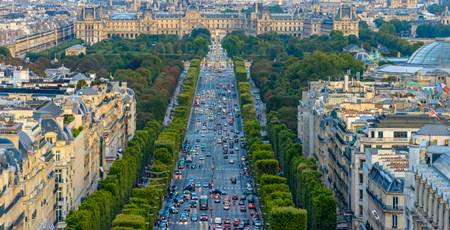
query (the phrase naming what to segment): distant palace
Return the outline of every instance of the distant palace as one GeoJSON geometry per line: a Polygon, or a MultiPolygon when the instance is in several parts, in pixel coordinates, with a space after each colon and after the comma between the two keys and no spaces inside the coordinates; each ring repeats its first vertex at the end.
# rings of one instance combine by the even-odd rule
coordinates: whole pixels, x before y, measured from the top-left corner
{"type": "Polygon", "coordinates": [[[293,13],[269,13],[269,11],[261,10],[259,4],[256,4],[253,10],[247,13],[238,13],[204,12],[195,7],[190,7],[182,11],[169,12],[165,11],[154,11],[150,9],[124,13],[107,13],[100,7],[84,7],[75,25],[76,37],[82,39],[88,44],[93,44],[113,36],[118,36],[126,38],[135,38],[141,34],[174,34],[180,36],[188,34],[195,28],[205,28],[209,30],[213,36],[223,36],[228,33],[241,30],[251,34],[275,33],[303,37],[326,34],[333,30],[337,30],[341,31],[346,35],[353,35],[358,36],[359,29],[358,24],[359,20],[356,16],[354,7],[350,5],[342,4],[339,8],[335,16],[324,15],[320,13],[320,5],[313,6],[312,12],[305,13],[298,9],[293,13]]]}

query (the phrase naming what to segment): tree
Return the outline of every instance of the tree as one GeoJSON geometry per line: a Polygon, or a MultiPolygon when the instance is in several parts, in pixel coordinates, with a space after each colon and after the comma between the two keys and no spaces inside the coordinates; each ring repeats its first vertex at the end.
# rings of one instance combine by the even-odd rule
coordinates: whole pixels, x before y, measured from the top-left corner
{"type": "Polygon", "coordinates": [[[256,166],[256,173],[261,174],[269,174],[276,175],[278,172],[279,167],[278,166],[278,161],[274,159],[265,159],[263,160],[258,160],[255,162],[256,166]]]}
{"type": "Polygon", "coordinates": [[[275,230],[306,230],[307,217],[306,210],[302,209],[298,209],[291,207],[279,207],[277,208],[273,208],[269,214],[270,229],[275,230]]]}

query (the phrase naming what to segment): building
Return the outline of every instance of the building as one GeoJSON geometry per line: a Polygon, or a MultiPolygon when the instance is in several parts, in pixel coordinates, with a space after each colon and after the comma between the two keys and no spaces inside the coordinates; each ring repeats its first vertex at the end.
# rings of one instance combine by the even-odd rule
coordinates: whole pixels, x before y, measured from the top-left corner
{"type": "Polygon", "coordinates": [[[86,47],[82,45],[78,44],[73,46],[72,46],[66,49],[65,51],[65,55],[68,56],[77,56],[82,55],[80,54],[86,55],[86,47]]]}
{"type": "Polygon", "coordinates": [[[342,9],[335,19],[323,15],[318,22],[314,21],[313,25],[304,26],[311,22],[308,20],[309,16],[298,11],[287,13],[274,14],[260,8],[260,4],[255,4],[254,11],[246,13],[227,13],[204,11],[199,10],[197,7],[191,6],[185,10],[172,12],[166,11],[155,11],[148,9],[143,11],[120,13],[108,13],[99,7],[84,7],[75,25],[76,37],[82,39],[88,44],[92,44],[114,36],[118,36],[128,38],[135,38],[141,34],[171,34],[182,36],[189,34],[194,28],[205,28],[209,30],[213,36],[222,36],[233,31],[238,31],[242,30],[254,34],[275,33],[286,34],[300,37],[313,34],[325,34],[334,29],[341,30],[347,35],[351,34],[358,35],[358,20],[355,16],[353,7],[343,5],[342,9]],[[322,26],[314,25],[319,22],[323,24],[322,26]],[[304,30],[312,28],[313,31],[304,30]]]}
{"type": "Polygon", "coordinates": [[[404,82],[411,81],[415,82],[421,85],[434,85],[438,82],[442,82],[446,84],[450,84],[449,72],[450,73],[449,67],[450,59],[450,42],[437,41],[423,46],[413,53],[406,63],[400,64],[390,64],[384,65],[378,68],[375,73],[369,76],[378,79],[397,79],[404,82]]]}
{"type": "MultiPolygon", "coordinates": [[[[450,123],[444,119],[439,120],[429,115],[430,105],[438,111],[441,118],[449,115],[450,107],[445,103],[440,105],[434,101],[428,101],[420,88],[407,88],[400,83],[390,83],[378,81],[367,82],[351,80],[346,75],[343,81],[317,81],[309,83],[309,89],[303,92],[298,108],[298,136],[303,146],[302,150],[305,155],[318,159],[319,168],[323,173],[323,180],[336,196],[340,213],[347,217],[352,217],[348,224],[347,228],[355,229],[368,223],[368,217],[364,215],[367,202],[360,202],[367,188],[368,176],[364,176],[364,166],[368,161],[366,151],[388,151],[408,153],[411,141],[424,126],[432,124],[448,125],[450,123]]],[[[397,226],[403,226],[404,221],[403,212],[399,212],[395,218],[399,219],[397,226]]],[[[384,222],[386,229],[390,226],[391,222],[384,222]]],[[[389,210],[380,209],[379,211],[388,212],[389,210]]],[[[389,195],[389,190],[383,192],[389,195]]],[[[383,170],[390,170],[385,166],[383,170]]],[[[365,175],[370,175],[368,170],[365,175]]]]}
{"type": "Polygon", "coordinates": [[[434,230],[449,229],[450,193],[449,173],[450,163],[450,149],[449,144],[450,136],[450,132],[447,125],[428,125],[419,130],[415,135],[409,150],[409,158],[410,166],[406,177],[405,192],[407,199],[405,211],[406,216],[405,220],[407,224],[406,230],[414,230],[432,229],[434,230]]]}
{"type": "Polygon", "coordinates": [[[124,83],[105,81],[75,91],[79,74],[69,76],[61,75],[39,80],[37,77],[30,78],[30,82],[23,82],[21,87],[0,88],[0,108],[1,112],[0,127],[0,159],[2,170],[1,184],[4,189],[0,201],[4,208],[0,217],[0,226],[7,229],[48,229],[65,227],[65,218],[69,211],[79,206],[82,200],[97,189],[99,180],[107,174],[113,161],[120,158],[122,151],[133,136],[135,129],[136,102],[133,91],[124,83]]]}
{"type": "Polygon", "coordinates": [[[74,24],[71,22],[67,22],[54,29],[44,31],[40,31],[32,34],[19,37],[15,39],[13,43],[7,45],[8,49],[9,49],[12,56],[15,57],[23,56],[29,52],[38,52],[55,46],[63,42],[74,38],[74,24]]]}
{"type": "Polygon", "coordinates": [[[405,179],[405,173],[408,168],[408,161],[406,152],[397,151],[389,149],[368,149],[366,152],[366,162],[364,168],[364,182],[365,191],[361,189],[360,197],[361,201],[365,204],[364,208],[363,219],[366,228],[370,230],[375,229],[405,229],[405,219],[404,215],[405,197],[404,193],[405,179]]]}
{"type": "Polygon", "coordinates": [[[0,227],[7,229],[50,229],[54,222],[56,217],[54,211],[56,201],[54,192],[55,186],[54,161],[51,146],[45,138],[38,122],[17,123],[4,116],[4,120],[0,126],[0,143],[1,179],[0,184],[2,188],[0,200],[1,206],[0,227]]]}

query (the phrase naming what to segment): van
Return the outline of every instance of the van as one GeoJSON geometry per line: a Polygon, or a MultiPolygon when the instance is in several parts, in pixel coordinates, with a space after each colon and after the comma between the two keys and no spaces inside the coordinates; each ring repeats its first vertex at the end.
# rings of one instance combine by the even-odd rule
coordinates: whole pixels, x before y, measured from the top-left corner
{"type": "Polygon", "coordinates": [[[222,223],[222,218],[220,217],[215,217],[214,221],[214,225],[215,224],[221,225],[222,223]]]}

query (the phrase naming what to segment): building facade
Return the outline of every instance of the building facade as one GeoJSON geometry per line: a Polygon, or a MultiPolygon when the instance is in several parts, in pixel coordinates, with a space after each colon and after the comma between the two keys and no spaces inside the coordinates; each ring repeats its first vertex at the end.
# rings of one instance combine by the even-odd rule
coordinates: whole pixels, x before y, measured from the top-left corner
{"type": "Polygon", "coordinates": [[[127,143],[133,136],[135,129],[136,102],[133,91],[124,83],[106,81],[95,85],[74,90],[76,83],[72,78],[77,78],[78,74],[45,82],[33,80],[34,84],[40,84],[39,90],[32,83],[24,84],[20,87],[0,88],[0,139],[1,185],[3,189],[0,198],[1,211],[0,226],[5,229],[48,229],[65,227],[65,219],[69,212],[80,205],[82,200],[97,189],[99,180],[107,174],[113,161],[120,158],[122,150],[126,148],[127,143]],[[57,82],[61,87],[57,90],[53,89],[51,81],[57,82]]]}
{"type": "Polygon", "coordinates": [[[314,21],[309,20],[310,16],[299,12],[275,14],[259,9],[259,4],[255,4],[255,10],[249,13],[226,13],[201,11],[197,8],[189,8],[183,11],[168,12],[147,10],[128,13],[106,13],[102,8],[96,7],[83,8],[82,12],[75,25],[75,29],[76,37],[82,39],[88,44],[93,44],[113,36],[118,36],[128,38],[135,38],[141,34],[171,34],[182,36],[189,34],[194,28],[205,28],[209,30],[213,36],[222,36],[233,31],[245,31],[252,34],[277,33],[301,37],[314,34],[326,34],[334,29],[343,31],[345,35],[358,35],[358,20],[355,15],[354,7],[347,5],[342,5],[339,12],[335,18],[329,18],[324,16],[314,21]],[[320,26],[316,24],[320,22],[320,26]]]}

